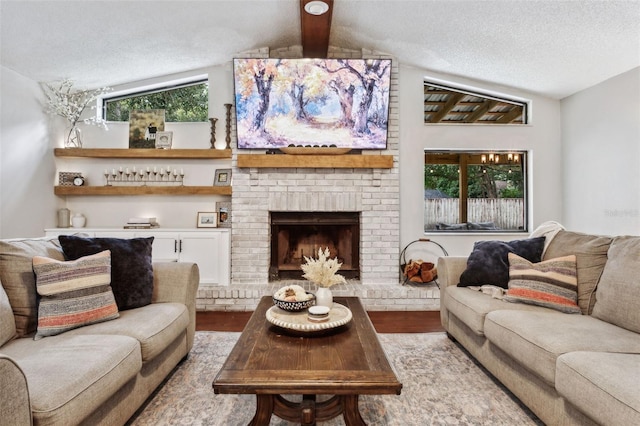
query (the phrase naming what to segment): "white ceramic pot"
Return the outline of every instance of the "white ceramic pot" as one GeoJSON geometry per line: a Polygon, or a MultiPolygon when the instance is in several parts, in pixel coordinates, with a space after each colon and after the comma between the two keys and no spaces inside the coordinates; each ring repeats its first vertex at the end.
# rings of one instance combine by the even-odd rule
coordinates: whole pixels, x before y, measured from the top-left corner
{"type": "Polygon", "coordinates": [[[86,223],[86,219],[84,215],[80,214],[75,214],[71,219],[71,223],[74,228],[80,228],[84,227],[86,223]]]}
{"type": "Polygon", "coordinates": [[[323,287],[319,287],[315,294],[316,298],[316,306],[325,306],[332,309],[333,303],[333,298],[331,290],[328,288],[323,287]]]}

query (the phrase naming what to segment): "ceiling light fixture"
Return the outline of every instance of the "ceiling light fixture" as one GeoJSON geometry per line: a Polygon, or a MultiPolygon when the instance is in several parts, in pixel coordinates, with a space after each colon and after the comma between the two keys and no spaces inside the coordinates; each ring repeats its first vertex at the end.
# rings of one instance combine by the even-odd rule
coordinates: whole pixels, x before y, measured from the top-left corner
{"type": "Polygon", "coordinates": [[[304,5],[304,10],[309,14],[317,16],[321,15],[327,12],[329,8],[328,4],[323,1],[314,0],[304,5]]]}
{"type": "MultiPolygon", "coordinates": [[[[501,159],[500,154],[488,153],[490,154],[481,154],[480,159],[481,164],[501,164],[501,159]]],[[[520,154],[516,153],[507,153],[507,157],[506,159],[509,164],[513,163],[518,164],[520,161],[520,154]]],[[[501,158],[504,160],[504,157],[501,158]]]]}

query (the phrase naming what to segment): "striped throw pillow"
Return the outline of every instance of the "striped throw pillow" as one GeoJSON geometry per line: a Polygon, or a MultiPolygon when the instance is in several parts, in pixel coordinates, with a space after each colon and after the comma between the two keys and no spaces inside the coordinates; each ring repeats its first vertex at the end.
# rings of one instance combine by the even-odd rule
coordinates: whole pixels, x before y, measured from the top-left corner
{"type": "Polygon", "coordinates": [[[37,331],[34,339],[37,340],[43,337],[56,335],[75,328],[117,318],[119,313],[110,284],[111,278],[111,252],[107,250],[102,252],[72,261],[61,261],[45,257],[35,256],[33,260],[33,267],[36,277],[37,292],[41,297],[38,308],[38,316],[37,331]]]}
{"type": "Polygon", "coordinates": [[[506,301],[524,303],[546,307],[566,313],[573,313],[580,314],[581,311],[577,303],[577,287],[576,256],[572,255],[551,259],[537,263],[533,263],[510,252],[508,256],[509,264],[509,280],[507,293],[505,297],[506,301]]]}

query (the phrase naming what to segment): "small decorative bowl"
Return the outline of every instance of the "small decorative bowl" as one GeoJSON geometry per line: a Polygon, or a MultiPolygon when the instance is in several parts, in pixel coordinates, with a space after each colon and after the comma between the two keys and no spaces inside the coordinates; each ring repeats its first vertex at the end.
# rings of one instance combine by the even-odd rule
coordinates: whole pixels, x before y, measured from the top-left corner
{"type": "Polygon", "coordinates": [[[297,312],[306,309],[315,304],[315,295],[309,292],[306,293],[312,297],[305,301],[298,301],[294,302],[277,299],[274,295],[273,299],[274,305],[278,306],[282,310],[293,312],[297,312]]]}

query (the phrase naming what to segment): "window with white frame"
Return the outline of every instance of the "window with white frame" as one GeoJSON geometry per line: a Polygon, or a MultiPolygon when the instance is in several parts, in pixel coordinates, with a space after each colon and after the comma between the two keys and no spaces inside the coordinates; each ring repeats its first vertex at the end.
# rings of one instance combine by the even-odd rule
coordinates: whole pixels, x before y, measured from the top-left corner
{"type": "Polygon", "coordinates": [[[527,152],[518,150],[510,151],[465,151],[425,150],[424,177],[424,232],[527,232],[527,152]]]}
{"type": "Polygon", "coordinates": [[[424,124],[433,124],[528,124],[528,105],[526,101],[501,95],[501,96],[470,90],[455,87],[430,81],[424,81],[424,124]]]}
{"type": "Polygon", "coordinates": [[[205,78],[199,80],[166,85],[159,87],[109,96],[105,96],[102,100],[102,108],[103,118],[109,121],[129,121],[129,113],[134,110],[151,110],[160,109],[165,110],[165,121],[170,122],[208,122],[208,82],[205,78]]]}

